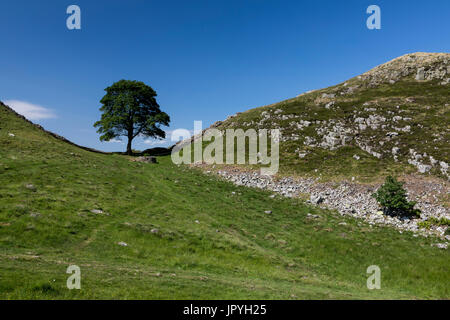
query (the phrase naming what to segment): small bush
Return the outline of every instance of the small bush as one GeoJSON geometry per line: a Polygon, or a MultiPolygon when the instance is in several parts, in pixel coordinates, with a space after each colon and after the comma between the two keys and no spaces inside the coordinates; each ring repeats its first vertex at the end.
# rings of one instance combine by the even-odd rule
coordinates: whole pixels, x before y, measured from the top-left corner
{"type": "Polygon", "coordinates": [[[432,227],[432,223],[428,221],[421,221],[417,223],[417,226],[422,229],[426,229],[428,230],[432,227]]]}
{"type": "Polygon", "coordinates": [[[414,208],[416,202],[409,202],[406,195],[407,193],[405,189],[403,188],[403,184],[399,182],[394,178],[392,176],[388,176],[386,179],[384,184],[372,195],[378,202],[382,207],[384,213],[393,216],[408,216],[412,217],[416,216],[420,216],[420,210],[414,208]]]}

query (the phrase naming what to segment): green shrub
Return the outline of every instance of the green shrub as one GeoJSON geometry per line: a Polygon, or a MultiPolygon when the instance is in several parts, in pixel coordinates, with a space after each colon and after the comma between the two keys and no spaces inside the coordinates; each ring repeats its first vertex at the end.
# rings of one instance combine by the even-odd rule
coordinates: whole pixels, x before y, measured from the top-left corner
{"type": "Polygon", "coordinates": [[[393,216],[420,216],[420,210],[414,208],[416,202],[409,202],[406,195],[407,193],[405,189],[403,188],[403,184],[399,182],[392,176],[387,176],[384,184],[372,195],[378,202],[382,207],[384,213],[393,216]]]}
{"type": "Polygon", "coordinates": [[[427,230],[431,228],[432,224],[431,222],[427,221],[421,221],[417,223],[417,226],[422,229],[427,229],[427,230]]]}

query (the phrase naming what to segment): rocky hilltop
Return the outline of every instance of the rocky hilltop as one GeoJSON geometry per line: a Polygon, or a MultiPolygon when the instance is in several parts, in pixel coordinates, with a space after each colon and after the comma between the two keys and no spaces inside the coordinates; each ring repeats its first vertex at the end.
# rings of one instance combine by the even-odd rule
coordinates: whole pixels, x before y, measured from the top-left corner
{"type": "Polygon", "coordinates": [[[369,87],[374,87],[383,83],[388,83],[392,84],[403,79],[403,78],[414,75],[416,80],[423,81],[438,80],[442,86],[450,83],[450,54],[444,53],[419,53],[409,54],[402,56],[375,68],[358,77],[363,83],[367,83],[369,87]]]}

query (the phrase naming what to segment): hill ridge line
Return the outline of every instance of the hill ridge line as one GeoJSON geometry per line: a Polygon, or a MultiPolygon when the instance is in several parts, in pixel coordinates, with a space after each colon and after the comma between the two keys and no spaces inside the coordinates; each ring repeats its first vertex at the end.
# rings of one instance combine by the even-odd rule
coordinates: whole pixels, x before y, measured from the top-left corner
{"type": "Polygon", "coordinates": [[[35,123],[34,123],[22,115],[18,113],[13,109],[9,106],[0,101],[0,105],[4,107],[5,107],[5,109],[14,114],[18,117],[24,120],[36,128],[42,131],[59,140],[69,144],[73,146],[77,147],[86,151],[97,153],[106,154],[114,154],[111,152],[107,152],[88,147],[82,146],[75,143],[60,135],[45,129],[40,125],[35,123]]]}

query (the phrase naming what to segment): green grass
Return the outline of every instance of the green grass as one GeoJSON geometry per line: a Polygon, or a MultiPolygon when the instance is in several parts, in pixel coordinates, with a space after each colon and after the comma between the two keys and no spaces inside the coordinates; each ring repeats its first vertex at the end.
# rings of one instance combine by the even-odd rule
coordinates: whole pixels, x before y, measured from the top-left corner
{"type": "Polygon", "coordinates": [[[402,234],[392,228],[371,226],[360,221],[341,217],[331,212],[307,206],[300,199],[270,198],[268,192],[236,186],[199,171],[173,165],[169,157],[160,157],[158,165],[130,162],[127,156],[91,153],[59,141],[18,118],[0,105],[0,299],[297,299],[449,299],[449,252],[431,246],[437,239],[416,237],[406,231],[402,234]],[[366,286],[366,268],[377,264],[382,270],[381,290],[368,290],[366,286]],[[81,267],[81,290],[68,290],[66,269],[72,263],[81,267]],[[92,214],[91,209],[102,209],[104,214],[92,214]],[[308,218],[307,213],[320,215],[317,219],[308,218]],[[127,242],[127,247],[118,246],[119,241],[127,242]],[[271,210],[273,214],[265,214],[264,210],[271,210]]]}

